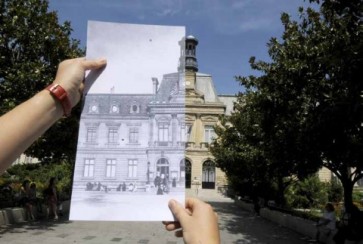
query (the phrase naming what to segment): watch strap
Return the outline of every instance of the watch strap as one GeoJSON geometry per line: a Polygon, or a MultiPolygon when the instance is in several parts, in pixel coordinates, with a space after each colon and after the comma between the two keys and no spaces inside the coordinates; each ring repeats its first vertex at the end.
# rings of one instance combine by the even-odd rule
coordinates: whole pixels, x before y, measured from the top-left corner
{"type": "Polygon", "coordinates": [[[47,90],[51,93],[53,97],[57,99],[61,104],[64,112],[64,116],[68,117],[71,113],[72,107],[70,100],[67,93],[64,89],[63,87],[58,84],[54,84],[54,83],[44,88],[47,90]]]}

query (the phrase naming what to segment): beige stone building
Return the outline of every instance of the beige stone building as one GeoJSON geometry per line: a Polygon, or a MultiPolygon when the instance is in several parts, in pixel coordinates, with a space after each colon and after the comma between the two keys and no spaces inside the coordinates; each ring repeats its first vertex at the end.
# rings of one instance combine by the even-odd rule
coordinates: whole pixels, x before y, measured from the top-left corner
{"type": "Polygon", "coordinates": [[[14,161],[12,165],[23,164],[32,164],[39,163],[39,160],[36,158],[31,157],[24,154],[21,155],[14,161]]]}
{"type": "Polygon", "coordinates": [[[233,103],[236,99],[236,96],[217,95],[211,75],[198,72],[198,65],[196,55],[196,48],[199,41],[193,36],[186,37],[185,56],[185,84],[186,96],[185,100],[186,112],[185,123],[187,128],[188,134],[185,156],[186,174],[186,187],[199,187],[203,189],[216,189],[220,186],[226,185],[226,180],[225,175],[220,169],[216,168],[213,161],[213,157],[209,150],[209,146],[215,136],[214,127],[218,122],[219,115],[229,115],[233,107],[233,103]]]}

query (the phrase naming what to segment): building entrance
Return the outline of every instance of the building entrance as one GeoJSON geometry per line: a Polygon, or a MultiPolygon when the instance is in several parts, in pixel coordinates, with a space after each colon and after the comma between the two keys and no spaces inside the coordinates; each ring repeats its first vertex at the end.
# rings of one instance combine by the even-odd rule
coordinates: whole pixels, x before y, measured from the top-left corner
{"type": "Polygon", "coordinates": [[[202,189],[215,189],[215,163],[209,160],[203,163],[202,182],[202,189]]]}
{"type": "Polygon", "coordinates": [[[160,177],[163,173],[164,175],[164,176],[168,178],[170,177],[169,174],[169,163],[167,159],[163,158],[162,158],[157,161],[157,171],[160,175],[160,177]]]}
{"type": "Polygon", "coordinates": [[[185,162],[185,187],[187,188],[191,188],[191,163],[190,161],[186,159],[185,162]]]}

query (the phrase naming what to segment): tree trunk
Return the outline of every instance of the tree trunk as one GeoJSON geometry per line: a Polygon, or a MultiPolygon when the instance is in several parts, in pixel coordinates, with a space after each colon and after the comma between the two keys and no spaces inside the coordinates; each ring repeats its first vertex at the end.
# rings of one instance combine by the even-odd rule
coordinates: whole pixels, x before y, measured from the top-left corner
{"type": "Polygon", "coordinates": [[[353,192],[353,188],[354,184],[353,183],[348,177],[345,177],[341,179],[344,190],[344,201],[345,211],[349,213],[351,212],[353,204],[353,198],[352,196],[353,192]]]}
{"type": "Polygon", "coordinates": [[[278,177],[277,181],[278,185],[277,194],[277,200],[276,198],[278,206],[283,207],[285,207],[286,204],[284,192],[285,190],[285,186],[283,181],[283,177],[278,177]]]}

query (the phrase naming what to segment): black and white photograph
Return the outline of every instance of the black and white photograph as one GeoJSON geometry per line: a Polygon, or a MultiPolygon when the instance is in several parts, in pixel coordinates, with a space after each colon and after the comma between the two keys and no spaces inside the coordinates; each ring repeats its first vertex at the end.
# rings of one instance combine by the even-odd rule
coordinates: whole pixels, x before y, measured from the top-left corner
{"type": "Polygon", "coordinates": [[[168,200],[174,199],[182,203],[185,201],[185,146],[188,127],[185,123],[185,84],[184,71],[185,49],[185,26],[164,26],[88,21],[87,58],[103,57],[107,58],[107,67],[99,73],[89,73],[86,78],[85,97],[81,116],[71,199],[70,220],[123,221],[157,221],[174,219],[168,207],[168,200]]]}

